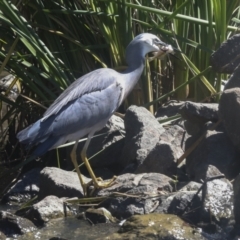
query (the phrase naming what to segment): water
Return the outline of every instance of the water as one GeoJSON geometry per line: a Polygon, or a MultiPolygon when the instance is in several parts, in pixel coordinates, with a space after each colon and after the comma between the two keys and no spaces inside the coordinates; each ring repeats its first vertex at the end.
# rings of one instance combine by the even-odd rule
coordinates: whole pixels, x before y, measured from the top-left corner
{"type": "Polygon", "coordinates": [[[11,240],[15,239],[20,240],[47,240],[53,237],[58,237],[63,239],[80,240],[78,239],[84,240],[88,240],[103,239],[113,233],[118,231],[120,225],[108,223],[98,224],[94,226],[89,225],[87,221],[77,219],[73,217],[68,217],[66,218],[61,218],[52,220],[44,227],[33,232],[26,234],[22,236],[16,236],[16,238],[7,238],[7,240],[11,240]]]}

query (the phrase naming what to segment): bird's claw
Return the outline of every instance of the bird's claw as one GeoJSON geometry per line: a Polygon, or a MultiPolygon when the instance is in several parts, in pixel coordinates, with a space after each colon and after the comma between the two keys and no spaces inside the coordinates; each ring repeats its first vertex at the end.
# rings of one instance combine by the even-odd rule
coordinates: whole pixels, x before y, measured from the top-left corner
{"type": "Polygon", "coordinates": [[[115,175],[112,179],[105,181],[101,178],[99,177],[95,179],[90,181],[83,186],[84,195],[86,195],[88,187],[91,186],[93,186],[93,188],[90,193],[90,196],[96,191],[94,190],[106,188],[110,187],[115,184],[115,181],[117,177],[115,175]]]}

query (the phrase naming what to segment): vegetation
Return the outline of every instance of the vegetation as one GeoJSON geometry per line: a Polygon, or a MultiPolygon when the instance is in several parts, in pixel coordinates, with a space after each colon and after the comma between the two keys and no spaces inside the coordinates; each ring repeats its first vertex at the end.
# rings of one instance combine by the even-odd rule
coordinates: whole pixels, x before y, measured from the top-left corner
{"type": "Polygon", "coordinates": [[[162,60],[147,63],[146,69],[141,79],[140,84],[126,101],[126,105],[135,104],[144,105],[154,112],[164,99],[169,98],[199,101],[212,97],[217,101],[222,79],[226,77],[212,71],[209,67],[210,54],[227,38],[237,32],[237,26],[239,15],[239,1],[235,0],[142,0],[38,0],[14,0],[10,1],[0,0],[0,7],[0,59],[1,63],[0,72],[7,71],[15,76],[14,80],[4,87],[4,92],[0,94],[1,106],[7,103],[7,110],[1,115],[1,143],[8,143],[7,158],[12,159],[11,154],[17,145],[16,132],[38,119],[55,98],[72,82],[77,78],[86,73],[100,67],[110,67],[121,71],[125,64],[124,54],[126,46],[134,36],[142,32],[151,32],[160,36],[162,40],[179,49],[182,53],[176,53],[176,58],[172,57],[162,60]],[[22,92],[14,102],[8,95],[14,86],[22,92]]]}

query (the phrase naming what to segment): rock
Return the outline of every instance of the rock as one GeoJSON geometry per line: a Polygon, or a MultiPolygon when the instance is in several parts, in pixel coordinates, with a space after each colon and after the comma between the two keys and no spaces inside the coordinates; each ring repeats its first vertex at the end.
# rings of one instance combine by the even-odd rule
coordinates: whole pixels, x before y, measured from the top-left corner
{"type": "Polygon", "coordinates": [[[175,153],[178,159],[183,153],[184,148],[185,150],[185,142],[189,137],[189,136],[186,132],[186,131],[183,127],[176,125],[168,125],[170,126],[165,126],[165,131],[160,137],[161,140],[171,143],[174,149],[176,148],[175,153]],[[165,134],[168,137],[166,138],[165,139],[165,134]]]}
{"type": "Polygon", "coordinates": [[[7,236],[11,236],[17,234],[17,235],[22,234],[20,235],[36,230],[36,228],[34,224],[29,220],[15,215],[5,211],[0,211],[0,231],[7,236]]]}
{"type": "Polygon", "coordinates": [[[239,125],[240,119],[240,88],[233,88],[227,90],[223,92],[219,103],[219,113],[220,117],[224,124],[226,131],[234,146],[236,146],[240,151],[240,129],[239,125]]]}
{"type": "Polygon", "coordinates": [[[153,149],[159,140],[160,134],[164,132],[164,128],[160,125],[153,115],[146,109],[142,107],[130,106],[126,112],[124,120],[126,132],[125,145],[122,152],[122,160],[121,164],[125,167],[130,163],[134,162],[138,165],[142,163],[151,149],[153,149]]]}
{"type": "Polygon", "coordinates": [[[211,178],[213,177],[222,175],[222,174],[215,166],[206,164],[201,164],[199,167],[199,172],[195,171],[195,178],[194,176],[195,181],[200,182],[205,181],[203,180],[211,178]]]}
{"type": "Polygon", "coordinates": [[[218,104],[212,103],[203,104],[205,103],[199,103],[191,102],[187,101],[179,110],[179,112],[182,116],[185,119],[195,124],[202,126],[208,121],[217,122],[219,117],[218,116],[218,104]]]}
{"type": "Polygon", "coordinates": [[[224,91],[228,89],[235,88],[240,88],[240,64],[234,71],[233,73],[228,80],[224,87],[224,91]]]}
{"type": "Polygon", "coordinates": [[[194,239],[198,240],[205,239],[199,232],[188,225],[182,220],[175,215],[167,214],[162,214],[152,213],[154,214],[149,214],[130,217],[123,225],[118,232],[111,235],[106,239],[111,239],[115,240],[119,239],[123,240],[128,239],[136,239],[140,240],[149,239],[147,240],[156,239],[166,240],[173,239],[180,239],[185,240],[194,239]]]}
{"type": "MultiPolygon", "coordinates": [[[[187,156],[186,161],[186,171],[189,176],[191,180],[199,181],[205,176],[206,176],[209,165],[215,166],[221,173],[225,174],[226,178],[230,179],[234,178],[239,171],[240,167],[239,154],[229,140],[225,133],[221,132],[213,131],[207,131],[206,137],[202,140],[196,148],[187,156]]],[[[196,137],[190,137],[186,142],[186,149],[192,146],[196,139],[196,137]]]]}
{"type": "Polygon", "coordinates": [[[217,225],[222,225],[221,220],[232,219],[233,217],[233,211],[232,207],[233,203],[233,191],[231,183],[224,179],[216,179],[207,182],[206,190],[204,186],[199,193],[198,189],[203,185],[195,183],[191,182],[175,193],[169,194],[162,202],[154,212],[162,213],[175,214],[181,217],[186,221],[192,224],[197,225],[200,223],[204,222],[206,225],[215,223],[217,225]]]}
{"type": "Polygon", "coordinates": [[[231,183],[225,179],[217,179],[207,182],[207,192],[204,204],[204,208],[212,215],[208,218],[213,217],[217,220],[224,219],[229,219],[233,217],[233,207],[232,209],[233,203],[233,187],[231,183]]]}
{"type": "MultiPolygon", "coordinates": [[[[32,206],[27,212],[25,216],[27,218],[33,222],[34,222],[34,224],[38,226],[43,226],[45,222],[46,223],[55,218],[64,217],[64,203],[63,199],[59,199],[58,197],[54,196],[47,196],[47,197],[32,206]]],[[[70,214],[72,212],[68,211],[67,210],[67,214],[70,214]]]]}
{"type": "Polygon", "coordinates": [[[164,175],[157,173],[145,173],[143,174],[126,174],[118,176],[115,184],[107,189],[103,189],[98,192],[97,196],[107,196],[111,195],[113,197],[107,199],[100,204],[100,207],[104,207],[110,211],[114,217],[119,219],[126,218],[135,214],[146,214],[154,211],[160,203],[159,198],[153,198],[156,196],[172,191],[172,187],[170,184],[172,181],[172,179],[164,175]],[[113,194],[117,192],[119,194],[113,194]]]}
{"type": "Polygon", "coordinates": [[[9,74],[0,79],[0,92],[4,91],[6,93],[7,89],[8,91],[8,92],[7,96],[10,100],[15,101],[19,95],[20,93],[20,88],[16,82],[13,86],[12,86],[10,91],[9,92],[9,88],[13,81],[15,80],[16,76],[12,75],[13,74],[9,74]]]}
{"type": "Polygon", "coordinates": [[[39,168],[35,168],[24,174],[10,189],[4,196],[2,199],[3,204],[4,203],[9,202],[16,202],[20,203],[21,202],[25,202],[29,200],[39,193],[39,182],[40,170],[39,168]]]}
{"type": "Polygon", "coordinates": [[[163,141],[159,141],[156,145],[148,154],[146,158],[143,162],[143,163],[138,166],[135,172],[136,174],[143,173],[149,173],[153,172],[157,173],[161,173],[171,177],[176,174],[177,170],[177,162],[178,157],[176,154],[176,150],[173,145],[163,141]]]}
{"type": "MultiPolygon", "coordinates": [[[[65,171],[58,168],[52,167],[45,167],[40,173],[40,186],[39,199],[43,199],[47,196],[52,195],[59,197],[59,198],[64,197],[70,197],[68,198],[77,197],[82,197],[83,195],[83,191],[77,173],[68,171],[65,171]]],[[[87,182],[91,180],[87,178],[82,175],[85,182],[87,182]]]]}
{"type": "Polygon", "coordinates": [[[230,73],[230,75],[239,64],[240,62],[238,57],[240,53],[240,34],[236,34],[228,39],[228,40],[221,44],[220,48],[211,55],[210,61],[213,68],[216,72],[223,73],[230,73]]]}
{"type": "Polygon", "coordinates": [[[202,219],[202,214],[206,214],[202,209],[201,193],[196,195],[197,191],[180,191],[171,195],[171,193],[165,200],[164,198],[162,202],[155,211],[157,213],[173,214],[182,217],[186,221],[195,225],[201,221],[202,219]]]}
{"type": "Polygon", "coordinates": [[[179,110],[180,107],[186,103],[182,101],[170,100],[172,101],[169,101],[159,108],[158,108],[156,113],[155,116],[158,120],[165,119],[165,118],[173,116],[178,114],[179,110]]]}
{"type": "Polygon", "coordinates": [[[0,240],[6,240],[7,239],[6,235],[2,232],[0,230],[0,240]]]}
{"type": "Polygon", "coordinates": [[[187,182],[179,182],[177,188],[180,191],[195,191],[195,192],[199,190],[199,189],[202,185],[202,183],[194,182],[195,181],[191,181],[187,182]]]}
{"type": "Polygon", "coordinates": [[[113,223],[117,222],[117,218],[116,220],[107,209],[103,208],[93,209],[95,208],[88,208],[85,213],[85,217],[90,223],[91,224],[106,223],[113,222],[113,223]]]}

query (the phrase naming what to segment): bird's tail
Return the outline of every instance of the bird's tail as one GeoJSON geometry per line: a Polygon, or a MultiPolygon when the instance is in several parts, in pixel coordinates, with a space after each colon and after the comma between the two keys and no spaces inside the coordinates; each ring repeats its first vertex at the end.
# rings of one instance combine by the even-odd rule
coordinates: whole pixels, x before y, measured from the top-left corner
{"type": "Polygon", "coordinates": [[[37,146],[36,147],[33,153],[34,156],[40,156],[47,152],[48,150],[52,149],[58,140],[58,138],[56,137],[51,137],[49,133],[48,128],[49,125],[44,123],[39,120],[38,121],[24,129],[17,134],[18,141],[25,145],[26,148],[29,149],[33,147],[33,146],[37,146]]]}
{"type": "Polygon", "coordinates": [[[40,120],[38,120],[38,121],[24,129],[17,134],[17,137],[20,143],[21,142],[23,144],[28,146],[29,147],[35,145],[38,140],[38,139],[42,137],[43,133],[41,133],[40,124],[40,120]]]}

